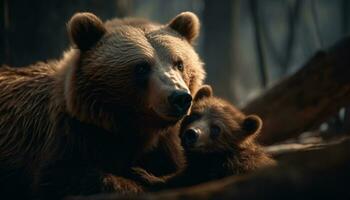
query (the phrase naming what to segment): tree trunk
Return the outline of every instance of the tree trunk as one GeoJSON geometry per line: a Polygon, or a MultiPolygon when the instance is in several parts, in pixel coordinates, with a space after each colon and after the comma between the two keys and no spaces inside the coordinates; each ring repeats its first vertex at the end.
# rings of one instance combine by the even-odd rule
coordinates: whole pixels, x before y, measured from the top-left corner
{"type": "Polygon", "coordinates": [[[233,62],[232,58],[233,54],[233,19],[234,15],[232,12],[233,7],[239,5],[237,0],[234,1],[230,0],[225,0],[218,2],[210,0],[206,0],[204,5],[203,18],[203,30],[204,34],[203,49],[207,74],[207,81],[213,88],[216,94],[230,100],[234,100],[234,97],[231,81],[233,62]],[[217,26],[219,22],[221,26],[217,26]]]}

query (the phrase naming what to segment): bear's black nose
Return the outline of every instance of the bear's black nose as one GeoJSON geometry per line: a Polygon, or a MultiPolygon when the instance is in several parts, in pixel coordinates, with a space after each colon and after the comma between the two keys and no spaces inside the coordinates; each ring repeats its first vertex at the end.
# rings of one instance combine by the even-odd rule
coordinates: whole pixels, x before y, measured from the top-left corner
{"type": "Polygon", "coordinates": [[[187,92],[183,91],[174,91],[168,98],[168,100],[170,104],[173,108],[175,113],[174,114],[178,116],[181,116],[187,113],[188,110],[191,105],[192,100],[192,96],[187,92]]]}
{"type": "Polygon", "coordinates": [[[187,129],[183,134],[181,138],[182,140],[183,145],[185,145],[185,147],[189,147],[194,145],[197,141],[199,136],[199,131],[197,129],[189,128],[191,129],[187,129]]]}

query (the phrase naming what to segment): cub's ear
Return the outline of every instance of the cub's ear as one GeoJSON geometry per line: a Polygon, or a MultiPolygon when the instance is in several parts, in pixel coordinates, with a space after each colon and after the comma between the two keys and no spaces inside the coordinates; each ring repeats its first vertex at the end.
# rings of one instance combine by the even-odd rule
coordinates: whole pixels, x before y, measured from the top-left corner
{"type": "Polygon", "coordinates": [[[199,89],[195,95],[194,100],[195,101],[197,101],[201,99],[213,96],[213,92],[211,86],[207,85],[202,85],[200,89],[199,89]]]}
{"type": "Polygon", "coordinates": [[[248,115],[244,120],[242,124],[242,129],[244,132],[244,136],[247,137],[251,135],[254,135],[259,133],[262,127],[263,123],[260,117],[256,115],[248,115]]]}
{"type": "Polygon", "coordinates": [[[187,39],[187,41],[191,43],[198,37],[200,28],[200,23],[198,18],[194,13],[190,12],[185,12],[181,13],[175,17],[169,22],[168,27],[176,31],[181,35],[187,39]]]}
{"type": "Polygon", "coordinates": [[[103,23],[98,17],[91,13],[85,12],[81,12],[83,13],[77,13],[72,17],[68,23],[67,27],[69,35],[71,40],[80,50],[84,51],[88,50],[96,44],[102,37],[106,32],[106,29],[103,23]]]}

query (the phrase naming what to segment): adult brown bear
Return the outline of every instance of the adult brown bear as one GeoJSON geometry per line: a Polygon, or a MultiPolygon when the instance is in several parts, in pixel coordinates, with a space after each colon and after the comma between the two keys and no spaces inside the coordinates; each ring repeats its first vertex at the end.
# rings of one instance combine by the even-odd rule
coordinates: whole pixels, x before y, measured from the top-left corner
{"type": "Polygon", "coordinates": [[[199,20],[192,12],[180,13],[166,25],[159,25],[148,22],[135,20],[127,20],[104,24],[99,18],[90,13],[76,13],[68,23],[68,30],[73,46],[64,55],[62,59],[45,63],[40,63],[20,69],[0,68],[0,188],[2,196],[10,194],[12,198],[33,196],[41,198],[57,199],[67,195],[99,193],[104,191],[137,192],[141,190],[136,183],[128,180],[129,169],[133,166],[146,166],[146,170],[155,171],[161,167],[143,163],[143,159],[152,162],[152,158],[167,158],[170,165],[182,165],[181,148],[174,131],[179,120],[187,113],[192,101],[192,95],[202,83],[205,76],[202,64],[191,43],[199,34],[199,20]]]}

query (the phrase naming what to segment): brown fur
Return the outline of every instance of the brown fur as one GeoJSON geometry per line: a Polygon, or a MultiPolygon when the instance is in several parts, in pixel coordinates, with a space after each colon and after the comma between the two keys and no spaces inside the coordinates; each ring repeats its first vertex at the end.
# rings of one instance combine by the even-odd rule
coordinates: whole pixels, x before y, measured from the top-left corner
{"type": "Polygon", "coordinates": [[[185,148],[185,152],[187,160],[187,167],[181,172],[174,176],[160,178],[156,177],[142,169],[134,169],[134,172],[143,176],[145,184],[149,186],[149,190],[157,190],[167,188],[188,186],[208,181],[222,178],[226,176],[235,175],[250,172],[266,166],[274,165],[275,161],[267,154],[263,150],[253,139],[260,131],[262,123],[260,119],[256,116],[246,116],[231,104],[217,97],[213,97],[209,86],[203,86],[198,92],[191,110],[191,114],[184,119],[181,126],[181,131],[182,143],[185,148]],[[201,130],[200,135],[196,143],[191,146],[187,146],[184,136],[189,128],[195,128],[201,130]],[[210,131],[212,126],[217,126],[221,129],[219,135],[215,138],[210,137],[210,131]]]}
{"type": "Polygon", "coordinates": [[[67,51],[62,59],[45,63],[40,63],[21,69],[13,69],[6,67],[0,68],[0,187],[1,193],[27,197],[33,191],[35,196],[54,199],[67,195],[96,193],[102,191],[139,192],[143,189],[134,182],[123,177],[127,177],[132,166],[145,166],[147,170],[154,172],[161,169],[152,164],[154,158],[165,157],[169,159],[163,170],[164,173],[174,172],[182,164],[182,155],[178,137],[174,137],[177,122],[181,118],[168,118],[166,112],[168,108],[166,101],[167,91],[173,87],[186,87],[193,94],[201,84],[205,75],[200,60],[190,44],[180,32],[167,26],[148,24],[154,28],[144,28],[146,23],[138,26],[138,22],[122,24],[104,25],[95,15],[88,13],[79,13],[72,18],[68,25],[71,39],[75,47],[67,51]],[[134,68],[141,62],[149,62],[153,71],[148,81],[136,85],[134,75],[134,68]],[[172,68],[173,59],[182,58],[185,68],[182,73],[172,68]],[[168,87],[158,83],[163,80],[166,73],[172,74],[168,87]]]}

